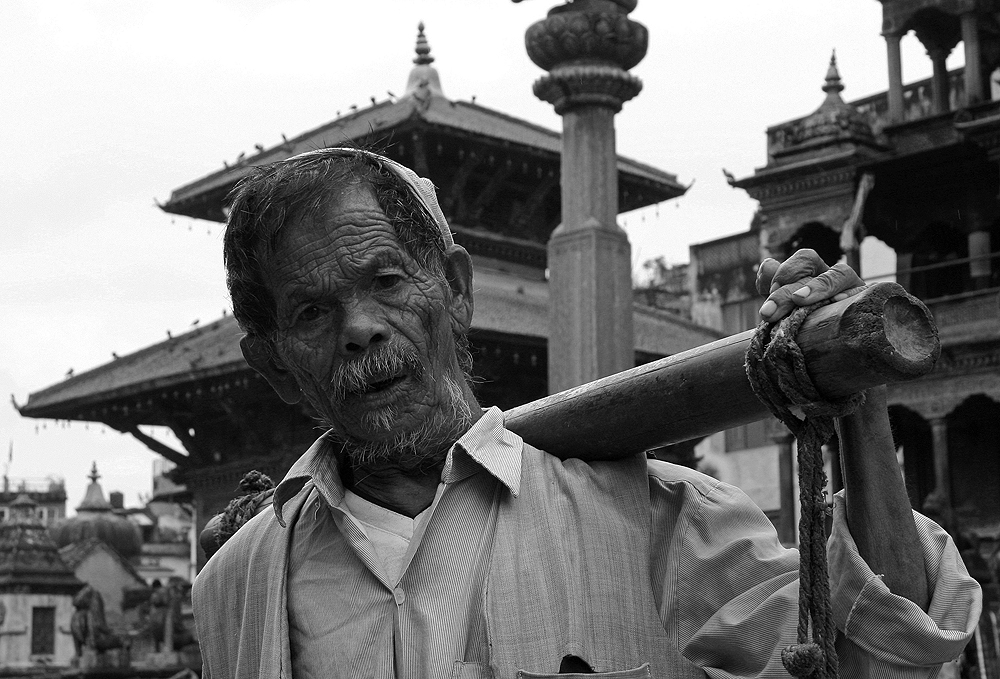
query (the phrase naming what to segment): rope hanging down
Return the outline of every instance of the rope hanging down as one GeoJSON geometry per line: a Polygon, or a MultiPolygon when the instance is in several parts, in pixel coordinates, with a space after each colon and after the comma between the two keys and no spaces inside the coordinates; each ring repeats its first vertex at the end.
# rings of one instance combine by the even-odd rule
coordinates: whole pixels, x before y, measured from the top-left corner
{"type": "Polygon", "coordinates": [[[863,394],[857,394],[841,402],[826,402],[816,389],[807,373],[803,354],[794,339],[801,325],[810,312],[828,301],[806,307],[798,308],[775,326],[764,321],[758,326],[746,354],[746,372],[754,393],[796,437],[800,495],[799,547],[800,553],[798,643],[782,650],[782,662],[789,673],[801,679],[837,679],[838,663],[835,647],[836,629],[831,608],[827,565],[825,523],[826,511],[825,493],[826,481],[821,447],[834,434],[834,419],[850,413],[863,402],[863,394]],[[791,411],[796,406],[804,416],[801,420],[791,411]]]}

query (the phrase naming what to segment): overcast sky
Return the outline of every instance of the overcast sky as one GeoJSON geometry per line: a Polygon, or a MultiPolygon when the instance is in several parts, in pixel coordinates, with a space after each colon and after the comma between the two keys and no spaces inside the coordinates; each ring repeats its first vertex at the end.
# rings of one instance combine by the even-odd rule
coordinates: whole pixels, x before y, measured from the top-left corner
{"type": "MultiPolygon", "coordinates": [[[[529,24],[542,18],[555,0],[426,0],[152,1],[62,2],[0,1],[0,277],[0,391],[24,403],[28,394],[111,360],[111,352],[126,354],[221,315],[228,305],[221,260],[220,225],[166,215],[156,207],[173,189],[216,170],[259,143],[269,147],[333,119],[337,112],[403,91],[412,60],[417,23],[423,19],[446,97],[469,100],[558,130],[561,120],[531,93],[531,83],[543,73],[526,57],[522,35],[529,24]]],[[[632,16],[650,29],[649,54],[633,71],[644,81],[644,91],[617,116],[618,152],[672,172],[692,187],[685,197],[620,218],[632,240],[634,264],[663,254],[669,263],[687,262],[689,245],[746,229],[756,204],[724,181],[722,166],[742,178],[765,162],[765,127],[812,112],[822,101],[821,85],[834,46],[849,100],[885,89],[887,80],[880,4],[875,0],[717,0],[713,2],[642,0],[632,16]]],[[[152,453],[133,439],[95,425],[22,419],[8,402],[0,406],[0,460],[13,442],[12,477],[65,477],[71,512],[82,498],[91,461],[98,463],[105,491],[122,490],[130,507],[151,490],[152,453]]],[[[930,63],[912,34],[903,43],[905,81],[929,76],[930,63]]],[[[155,435],[179,448],[173,436],[159,429],[155,435]]],[[[948,65],[962,65],[961,44],[948,65]]]]}

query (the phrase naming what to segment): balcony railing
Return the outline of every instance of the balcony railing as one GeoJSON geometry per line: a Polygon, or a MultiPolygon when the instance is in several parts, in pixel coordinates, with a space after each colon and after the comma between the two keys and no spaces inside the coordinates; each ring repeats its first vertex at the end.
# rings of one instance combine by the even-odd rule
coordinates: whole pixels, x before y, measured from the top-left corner
{"type": "Polygon", "coordinates": [[[987,291],[1000,289],[1000,252],[985,255],[950,259],[945,261],[901,269],[896,271],[870,276],[863,276],[866,282],[893,280],[899,283],[911,293],[926,303],[946,302],[972,296],[978,296],[987,291]]]}
{"type": "Polygon", "coordinates": [[[14,492],[15,493],[65,493],[65,484],[63,479],[57,477],[37,478],[10,478],[5,476],[3,479],[2,491],[6,493],[14,492]]]}

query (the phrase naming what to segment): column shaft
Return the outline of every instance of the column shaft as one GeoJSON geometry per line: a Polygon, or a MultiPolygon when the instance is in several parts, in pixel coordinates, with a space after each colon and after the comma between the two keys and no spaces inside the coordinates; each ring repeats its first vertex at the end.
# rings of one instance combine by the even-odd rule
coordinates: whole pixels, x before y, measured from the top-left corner
{"type": "Polygon", "coordinates": [[[966,105],[971,105],[983,101],[983,85],[978,28],[978,21],[976,15],[972,13],[966,13],[961,16],[961,26],[965,52],[965,66],[964,77],[966,105]]]}
{"type": "Polygon", "coordinates": [[[946,61],[948,54],[944,49],[927,50],[931,59],[933,67],[932,86],[932,109],[935,114],[947,112],[950,108],[949,95],[949,91],[950,85],[947,70],[946,61]]]}
{"type": "Polygon", "coordinates": [[[935,475],[935,488],[924,501],[924,510],[951,532],[952,528],[952,512],[951,489],[947,423],[945,417],[938,417],[930,420],[932,432],[932,439],[935,475]]]}
{"type": "Polygon", "coordinates": [[[562,223],[553,233],[548,246],[550,280],[549,391],[554,393],[634,366],[634,346],[632,320],[631,250],[627,235],[617,224],[617,160],[615,148],[614,111],[604,106],[580,106],[564,113],[562,161],[562,223]]]}
{"type": "Polygon", "coordinates": [[[969,264],[970,274],[974,289],[981,289],[989,287],[993,262],[988,258],[991,251],[991,235],[989,231],[983,230],[976,230],[968,234],[968,249],[969,257],[973,258],[969,264]],[[978,257],[982,257],[982,259],[973,259],[978,257]]]}
{"type": "Polygon", "coordinates": [[[889,84],[888,97],[890,121],[894,123],[902,122],[904,117],[904,107],[900,42],[902,36],[890,34],[885,36],[887,47],[889,84]]]}

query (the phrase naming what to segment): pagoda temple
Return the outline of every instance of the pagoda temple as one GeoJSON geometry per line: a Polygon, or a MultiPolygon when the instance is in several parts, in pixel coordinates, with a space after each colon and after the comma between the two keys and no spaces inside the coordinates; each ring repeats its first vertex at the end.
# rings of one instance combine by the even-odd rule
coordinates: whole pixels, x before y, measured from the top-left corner
{"type": "MultiPolygon", "coordinates": [[[[162,209],[170,213],[219,222],[226,221],[228,193],[253,166],[274,162],[316,148],[350,145],[375,149],[433,181],[456,241],[470,252],[474,262],[475,315],[470,335],[479,401],[506,409],[546,395],[549,322],[546,243],[560,220],[560,134],[476,103],[447,99],[421,24],[413,63],[403,95],[371,104],[175,189],[162,209]]],[[[173,478],[186,484],[196,506],[198,529],[230,500],[244,471],[256,468],[278,479],[319,434],[307,406],[284,404],[244,361],[239,346],[241,330],[229,315],[194,330],[141,350],[30,395],[20,414],[30,417],[102,422],[132,435],[177,465],[173,478]],[[185,450],[173,449],[139,431],[139,424],[171,427],[185,450]]],[[[667,312],[636,304],[634,310],[636,364],[677,353],[719,338],[721,334],[667,312]]],[[[619,210],[625,212],[678,197],[686,190],[672,174],[621,156],[617,157],[619,210]]]]}

